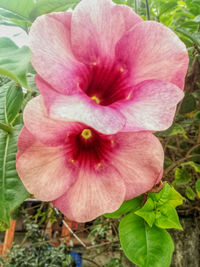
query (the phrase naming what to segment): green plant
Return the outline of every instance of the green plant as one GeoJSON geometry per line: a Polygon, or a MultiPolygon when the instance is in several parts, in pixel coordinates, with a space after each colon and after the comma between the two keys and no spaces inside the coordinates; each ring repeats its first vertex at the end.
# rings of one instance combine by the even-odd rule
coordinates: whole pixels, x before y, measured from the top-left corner
{"type": "Polygon", "coordinates": [[[39,228],[38,224],[34,222],[34,218],[30,216],[26,215],[25,223],[27,232],[26,233],[26,243],[19,245],[15,245],[10,249],[8,254],[6,258],[0,257],[0,263],[5,267],[49,267],[49,266],[53,267],[57,267],[64,266],[71,267],[75,266],[73,258],[70,256],[68,247],[62,243],[57,247],[55,247],[48,242],[42,234],[42,232],[39,228]]]}

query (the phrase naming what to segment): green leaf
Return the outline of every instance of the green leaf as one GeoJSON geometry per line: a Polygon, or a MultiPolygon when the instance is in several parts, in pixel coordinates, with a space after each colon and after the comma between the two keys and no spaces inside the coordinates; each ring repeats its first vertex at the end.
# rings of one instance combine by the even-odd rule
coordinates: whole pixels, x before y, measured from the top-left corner
{"type": "Polygon", "coordinates": [[[9,11],[13,12],[13,13],[18,15],[26,19],[29,19],[29,15],[34,6],[35,5],[33,0],[0,0],[0,7],[9,11]]]}
{"type": "MultiPolygon", "coordinates": [[[[13,127],[11,133],[4,132],[0,130],[0,229],[3,230],[9,226],[9,222],[10,214],[12,210],[19,206],[24,199],[28,196],[28,194],[23,185],[17,174],[15,164],[15,156],[17,149],[16,143],[18,134],[23,124],[13,127]]],[[[20,87],[15,87],[15,82],[9,82],[1,87],[0,88],[0,123],[11,123],[18,113],[22,100],[23,95],[20,87]]],[[[7,127],[11,127],[9,125],[5,124],[7,127]]]]}
{"type": "Polygon", "coordinates": [[[22,126],[18,124],[14,129],[13,134],[5,134],[4,132],[0,132],[0,221],[5,227],[9,227],[9,221],[10,213],[21,204],[28,195],[29,195],[18,176],[15,165],[15,156],[17,149],[16,143],[17,141],[17,137],[22,126]]]}
{"type": "Polygon", "coordinates": [[[156,202],[156,207],[159,207],[165,204],[170,204],[175,207],[182,205],[184,199],[173,187],[168,184],[165,184],[161,191],[157,193],[150,193],[148,194],[148,198],[150,198],[156,202]]]}
{"type": "Polygon", "coordinates": [[[23,19],[21,17],[17,15],[12,13],[12,12],[2,9],[0,9],[0,16],[10,19],[23,19]]]}
{"type": "Polygon", "coordinates": [[[193,20],[193,22],[200,23],[200,15],[196,16],[193,20]]]}
{"type": "Polygon", "coordinates": [[[172,187],[171,186],[172,192],[171,196],[168,202],[166,203],[170,204],[176,208],[178,206],[182,205],[184,199],[185,201],[185,198],[180,195],[182,194],[180,194],[172,187]]]}
{"type": "Polygon", "coordinates": [[[135,214],[141,217],[148,223],[151,228],[155,220],[155,206],[153,201],[150,197],[146,202],[143,207],[135,212],[135,214]]]}
{"type": "Polygon", "coordinates": [[[156,134],[159,136],[171,136],[179,134],[185,136],[186,136],[186,134],[185,129],[182,127],[183,126],[177,123],[175,123],[167,130],[156,134]]]}
{"type": "Polygon", "coordinates": [[[200,41],[198,37],[195,36],[195,34],[191,34],[189,31],[182,28],[176,28],[175,30],[179,33],[183,34],[184,35],[188,38],[193,42],[197,44],[199,46],[200,45],[200,41]]]}
{"type": "Polygon", "coordinates": [[[78,5],[79,1],[80,0],[41,0],[36,3],[34,8],[31,12],[30,14],[30,18],[32,21],[37,17],[43,14],[49,13],[55,11],[59,9],[59,10],[61,9],[65,10],[70,8],[74,8],[77,3],[78,5]]]}
{"type": "Polygon", "coordinates": [[[143,219],[136,215],[132,213],[130,213],[121,220],[119,227],[119,235],[122,248],[129,259],[134,263],[140,267],[170,267],[171,259],[174,248],[173,242],[170,236],[166,230],[158,228],[155,225],[151,228],[147,225],[143,219]]]}
{"type": "Polygon", "coordinates": [[[190,95],[186,95],[184,98],[180,108],[179,113],[184,115],[185,114],[189,113],[195,110],[196,110],[197,106],[197,103],[195,97],[193,95],[189,94],[190,95]]]}
{"type": "Polygon", "coordinates": [[[188,172],[185,166],[183,166],[179,168],[176,168],[175,173],[175,179],[174,184],[177,185],[182,185],[186,184],[190,181],[192,177],[191,173],[188,172]]]}
{"type": "Polygon", "coordinates": [[[8,89],[14,85],[14,83],[13,82],[9,82],[0,87],[0,122],[3,123],[7,123],[6,114],[6,97],[8,89]]]}
{"type": "Polygon", "coordinates": [[[157,202],[157,206],[160,206],[166,203],[171,199],[172,195],[172,190],[169,184],[165,184],[161,191],[157,193],[150,193],[148,194],[148,198],[150,198],[155,201],[157,202]]]}
{"type": "Polygon", "coordinates": [[[192,14],[199,15],[200,13],[200,9],[199,0],[186,0],[186,3],[189,10],[192,14]]]}
{"type": "Polygon", "coordinates": [[[182,227],[179,221],[179,218],[175,208],[171,205],[170,204],[166,204],[158,208],[156,212],[156,217],[155,224],[157,227],[165,229],[174,228],[182,230],[182,227]]]}
{"type": "Polygon", "coordinates": [[[159,16],[160,16],[172,9],[176,7],[177,5],[177,1],[175,0],[173,1],[171,1],[161,5],[159,12],[159,16]]]}
{"type": "Polygon", "coordinates": [[[195,184],[195,186],[196,192],[199,198],[200,198],[200,178],[198,179],[197,180],[195,184]]]}
{"type": "Polygon", "coordinates": [[[198,164],[192,161],[188,161],[188,162],[182,164],[182,166],[184,166],[188,165],[194,168],[194,170],[198,173],[200,173],[200,164],[198,164]]]}
{"type": "Polygon", "coordinates": [[[123,203],[118,210],[112,213],[108,213],[104,214],[105,217],[110,218],[119,218],[123,215],[129,212],[134,211],[141,207],[142,200],[143,196],[142,195],[138,197],[131,200],[130,200],[123,202],[123,203]]]}
{"type": "Polygon", "coordinates": [[[9,11],[2,9],[0,9],[0,23],[1,25],[14,26],[18,26],[20,27],[27,32],[28,32],[28,28],[31,24],[31,22],[29,22],[25,19],[9,11]]]}
{"type": "MultiPolygon", "coordinates": [[[[36,1],[30,0],[0,0],[0,7],[5,9],[19,16],[28,22],[32,22],[40,15],[56,11],[66,10],[70,8],[74,8],[79,2],[79,0],[40,0],[36,1]]],[[[8,13],[9,17],[11,17],[10,13],[9,15],[8,13]]]]}
{"type": "Polygon", "coordinates": [[[187,188],[186,186],[186,191],[185,192],[188,199],[193,200],[195,199],[196,195],[192,188],[188,186],[187,188]]]}
{"type": "Polygon", "coordinates": [[[18,114],[15,118],[15,119],[12,124],[13,124],[13,126],[19,125],[19,124],[23,125],[23,114],[18,114]]]}
{"type": "Polygon", "coordinates": [[[9,228],[10,224],[10,222],[9,217],[6,216],[4,220],[1,220],[0,218],[0,231],[4,231],[3,232],[7,229],[9,228]]]}
{"type": "Polygon", "coordinates": [[[18,85],[13,82],[9,82],[0,88],[0,97],[1,101],[0,112],[0,123],[4,123],[8,125],[13,121],[20,110],[22,102],[23,102],[23,95],[22,88],[18,85]]]}
{"type": "Polygon", "coordinates": [[[0,37],[0,74],[6,75],[12,79],[18,82],[24,87],[28,89],[29,87],[27,83],[26,74],[29,62],[30,62],[31,57],[31,53],[28,47],[24,46],[20,49],[13,41],[8,38],[6,38],[2,37],[1,39],[0,37]]]}
{"type": "Polygon", "coordinates": [[[10,86],[7,92],[6,97],[6,108],[5,112],[6,116],[6,121],[7,123],[11,123],[13,121],[20,110],[22,102],[23,102],[23,92],[21,87],[17,84],[13,86],[10,86]]]}

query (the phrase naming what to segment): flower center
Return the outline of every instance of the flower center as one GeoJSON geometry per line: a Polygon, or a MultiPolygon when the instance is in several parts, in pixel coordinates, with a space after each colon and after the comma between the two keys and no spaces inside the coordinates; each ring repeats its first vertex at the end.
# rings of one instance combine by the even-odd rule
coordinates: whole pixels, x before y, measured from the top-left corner
{"type": "Polygon", "coordinates": [[[92,137],[92,131],[89,129],[84,129],[81,134],[81,135],[84,139],[88,139],[92,137]]]}
{"type": "Polygon", "coordinates": [[[129,93],[131,89],[128,82],[128,75],[126,71],[121,67],[117,64],[114,64],[110,62],[105,62],[105,64],[101,63],[92,64],[92,66],[88,67],[88,71],[83,81],[81,82],[80,87],[90,98],[98,104],[105,106],[109,105],[120,100],[126,99],[126,98],[129,93]]]}
{"type": "Polygon", "coordinates": [[[104,135],[95,131],[94,129],[90,128],[86,128],[84,129],[78,129],[74,132],[69,134],[67,137],[66,148],[67,156],[67,160],[69,160],[74,164],[78,164],[79,167],[93,169],[98,167],[102,167],[105,161],[109,160],[113,152],[115,145],[113,141],[110,136],[104,135]]]}

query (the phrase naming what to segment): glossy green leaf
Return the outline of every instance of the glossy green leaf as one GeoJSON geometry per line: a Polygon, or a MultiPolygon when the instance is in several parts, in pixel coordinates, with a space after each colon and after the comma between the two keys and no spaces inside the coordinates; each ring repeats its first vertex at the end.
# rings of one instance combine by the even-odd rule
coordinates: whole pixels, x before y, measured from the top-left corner
{"type": "Polygon", "coordinates": [[[199,198],[200,198],[200,178],[198,179],[197,180],[195,184],[195,186],[196,192],[199,198]]]}
{"type": "Polygon", "coordinates": [[[0,229],[3,230],[9,226],[9,221],[10,213],[17,207],[21,204],[28,195],[28,194],[17,174],[15,164],[15,156],[17,151],[17,147],[16,145],[17,141],[17,137],[21,129],[21,125],[17,125],[12,133],[13,134],[7,134],[0,130],[0,223],[3,227],[0,229]]]}
{"type": "Polygon", "coordinates": [[[179,221],[179,218],[175,208],[170,204],[165,204],[158,208],[156,212],[156,217],[155,224],[157,227],[165,229],[174,228],[182,230],[182,227],[179,221]]]}
{"type": "Polygon", "coordinates": [[[21,48],[17,47],[15,43],[11,40],[8,38],[1,37],[3,38],[0,38],[0,74],[5,75],[6,75],[17,82],[19,82],[23,87],[28,88],[29,88],[27,83],[26,74],[29,62],[30,62],[31,57],[31,53],[28,47],[24,46],[21,48]]]}
{"type": "Polygon", "coordinates": [[[154,225],[151,229],[142,218],[132,213],[130,213],[121,220],[119,227],[119,235],[122,248],[129,259],[134,263],[140,267],[170,267],[171,259],[174,248],[173,242],[170,236],[166,230],[158,228],[154,225]]]}
{"type": "Polygon", "coordinates": [[[175,173],[175,179],[174,184],[177,185],[182,185],[186,184],[190,181],[192,177],[191,173],[188,172],[185,166],[183,166],[179,168],[176,168],[175,173]]]}
{"type": "Polygon", "coordinates": [[[196,198],[196,195],[192,188],[188,186],[187,188],[186,186],[186,191],[185,192],[188,199],[193,200],[196,198]]]}
{"type": "Polygon", "coordinates": [[[161,191],[157,193],[150,193],[148,194],[148,198],[152,198],[151,199],[157,202],[157,206],[160,206],[168,202],[171,198],[172,194],[172,190],[169,184],[165,184],[161,191]]]}
{"type": "Polygon", "coordinates": [[[123,215],[129,212],[134,211],[140,208],[141,206],[143,196],[142,195],[138,197],[131,200],[130,200],[123,202],[123,203],[118,210],[112,213],[108,213],[104,214],[105,217],[110,218],[119,218],[123,215]]]}
{"type": "Polygon", "coordinates": [[[172,192],[172,193],[168,202],[166,203],[170,204],[176,208],[178,206],[182,205],[182,204],[185,199],[185,198],[180,195],[182,194],[180,194],[172,187],[171,186],[172,192]]]}
{"type": "Polygon", "coordinates": [[[148,198],[150,198],[156,202],[156,207],[159,207],[167,203],[168,204],[172,205],[174,207],[178,207],[176,206],[182,205],[184,199],[173,187],[168,184],[165,184],[161,191],[157,193],[150,193],[148,194],[148,198]]]}
{"type": "Polygon", "coordinates": [[[152,226],[154,222],[158,227],[163,228],[173,228],[182,229],[181,225],[180,225],[178,216],[175,207],[182,204],[183,200],[183,197],[172,187],[168,184],[165,184],[161,191],[157,193],[149,193],[148,195],[148,199],[143,208],[137,211],[136,214],[144,218],[147,223],[151,226],[152,226]],[[147,205],[145,209],[144,208],[144,213],[139,214],[145,206],[146,205],[147,205]]]}
{"type": "Polygon", "coordinates": [[[150,227],[152,227],[153,224],[155,220],[156,216],[155,211],[155,207],[154,202],[150,197],[145,203],[143,207],[135,212],[135,214],[141,217],[147,222],[150,227]]]}

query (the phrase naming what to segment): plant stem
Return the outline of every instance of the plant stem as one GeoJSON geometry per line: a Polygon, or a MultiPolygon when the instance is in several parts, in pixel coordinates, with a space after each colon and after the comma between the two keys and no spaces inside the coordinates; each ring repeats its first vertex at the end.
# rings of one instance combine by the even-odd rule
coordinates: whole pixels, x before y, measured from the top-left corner
{"type": "Polygon", "coordinates": [[[90,262],[99,267],[102,267],[94,261],[90,259],[82,257],[82,259],[90,262]]]}
{"type": "MultiPolygon", "coordinates": [[[[193,146],[193,147],[189,149],[186,155],[186,157],[189,157],[192,151],[196,149],[196,148],[200,146],[200,143],[197,143],[197,144],[193,146]]],[[[192,156],[192,155],[191,154],[191,156],[192,156]]]]}
{"type": "Polygon", "coordinates": [[[0,122],[0,129],[1,129],[7,132],[8,133],[12,133],[13,132],[13,128],[10,126],[6,124],[0,122]]]}
{"type": "Polygon", "coordinates": [[[138,13],[138,5],[137,0],[134,0],[134,2],[135,12],[138,13]]]}
{"type": "Polygon", "coordinates": [[[150,13],[149,4],[148,0],[146,0],[146,11],[147,19],[150,20],[150,13]]]}
{"type": "Polygon", "coordinates": [[[179,160],[170,165],[164,172],[164,174],[165,176],[176,167],[183,163],[184,163],[184,161],[188,160],[188,159],[193,157],[196,155],[189,155],[186,157],[182,158],[179,160]]]}

